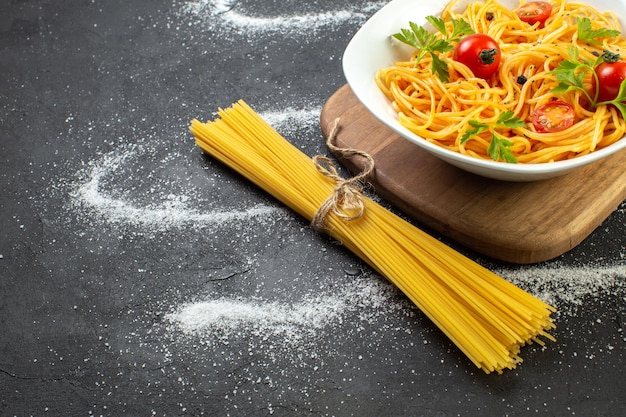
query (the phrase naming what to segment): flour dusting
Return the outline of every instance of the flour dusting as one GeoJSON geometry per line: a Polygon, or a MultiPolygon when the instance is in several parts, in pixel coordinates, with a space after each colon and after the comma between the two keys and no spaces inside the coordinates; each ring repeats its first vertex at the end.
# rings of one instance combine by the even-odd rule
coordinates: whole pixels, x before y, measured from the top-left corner
{"type": "Polygon", "coordinates": [[[166,195],[164,199],[144,206],[139,206],[119,197],[110,194],[103,190],[102,181],[115,172],[122,169],[132,160],[141,156],[140,146],[121,147],[97,159],[90,161],[88,169],[84,175],[86,179],[78,185],[72,194],[74,206],[79,206],[83,209],[92,210],[97,217],[113,223],[124,223],[159,230],[170,228],[179,228],[187,225],[206,226],[257,220],[281,214],[285,211],[281,208],[259,204],[241,209],[200,211],[190,206],[193,202],[189,196],[170,193],[166,195]]]}
{"type": "Polygon", "coordinates": [[[255,16],[239,9],[237,2],[220,0],[197,0],[182,4],[181,11],[183,15],[189,15],[206,22],[207,18],[219,19],[221,25],[234,27],[247,32],[258,31],[293,31],[308,32],[322,27],[341,24],[347,21],[363,22],[375,11],[388,2],[371,2],[362,7],[354,8],[330,10],[314,13],[303,13],[287,14],[273,17],[263,16],[255,16]]]}
{"type": "Polygon", "coordinates": [[[407,302],[394,301],[395,288],[381,280],[370,277],[351,286],[344,286],[336,293],[321,293],[308,295],[298,302],[251,299],[247,300],[231,298],[208,299],[185,303],[175,308],[173,312],[167,315],[167,319],[186,335],[220,340],[234,334],[246,334],[258,337],[279,336],[282,340],[291,344],[301,342],[303,338],[311,338],[326,328],[331,332],[333,327],[341,323],[346,313],[358,311],[361,320],[371,320],[380,314],[395,314],[404,309],[406,315],[413,307],[407,302]]]}
{"type": "Polygon", "coordinates": [[[319,124],[319,119],[321,111],[321,107],[317,107],[301,109],[297,109],[291,106],[279,111],[267,111],[260,113],[260,116],[273,127],[276,129],[285,129],[291,126],[296,126],[300,128],[319,124]]]}
{"type": "Polygon", "coordinates": [[[516,269],[501,269],[494,272],[505,277],[537,297],[562,309],[567,309],[571,314],[573,309],[581,305],[585,297],[612,292],[623,292],[626,287],[626,265],[598,266],[585,268],[554,265],[555,266],[529,266],[516,269]]]}
{"type": "Polygon", "coordinates": [[[226,331],[240,331],[245,328],[261,333],[296,335],[302,330],[309,332],[318,330],[327,323],[336,319],[345,305],[345,301],[335,296],[330,296],[322,302],[313,300],[309,300],[294,304],[264,301],[247,301],[232,299],[224,299],[210,300],[187,304],[168,318],[178,324],[182,331],[188,334],[221,330],[226,331]]]}

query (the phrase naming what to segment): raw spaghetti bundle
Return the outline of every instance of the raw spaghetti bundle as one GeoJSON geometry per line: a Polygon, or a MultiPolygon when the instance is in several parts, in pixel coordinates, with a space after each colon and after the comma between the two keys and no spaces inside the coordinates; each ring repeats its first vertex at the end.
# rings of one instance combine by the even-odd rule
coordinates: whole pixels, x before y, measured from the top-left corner
{"type": "MultiPolygon", "coordinates": [[[[518,163],[542,163],[575,158],[607,146],[622,138],[626,132],[626,123],[615,106],[603,104],[591,109],[587,97],[581,91],[553,92],[560,83],[553,72],[563,60],[569,59],[573,47],[579,54],[578,59],[594,61],[605,50],[624,51],[626,40],[620,37],[609,36],[599,39],[596,44],[579,39],[578,23],[579,19],[588,19],[590,28],[620,30],[619,22],[614,13],[601,13],[589,5],[565,0],[552,0],[552,13],[543,26],[529,24],[520,20],[514,10],[510,10],[495,0],[475,1],[460,13],[455,11],[458,0],[451,0],[440,16],[445,21],[448,33],[452,32],[452,19],[464,19],[474,32],[489,35],[499,44],[502,55],[498,71],[488,79],[475,77],[468,67],[454,60],[452,51],[440,54],[447,65],[451,76],[445,82],[431,72],[432,59],[428,54],[417,62],[418,50],[407,60],[382,69],[375,76],[376,83],[391,102],[401,124],[422,138],[453,151],[483,159],[492,159],[488,151],[491,140],[488,130],[465,143],[461,138],[471,128],[470,120],[492,125],[505,112],[509,111],[524,122],[525,126],[501,133],[511,144],[512,154],[518,163]],[[572,105],[575,111],[576,123],[567,129],[551,133],[538,133],[530,121],[537,108],[557,99],[572,105]]],[[[586,90],[591,91],[591,75],[587,74],[584,81],[586,90]]],[[[444,35],[437,33],[438,39],[444,35]]]]}
{"type": "Polygon", "coordinates": [[[519,355],[520,347],[533,341],[544,344],[540,337],[555,340],[546,332],[555,327],[550,316],[553,308],[418,229],[354,189],[352,180],[341,181],[329,160],[314,161],[281,136],[242,100],[225,110],[220,109],[215,121],[204,123],[193,119],[190,129],[201,149],[240,173],[311,222],[316,218],[318,225],[398,287],[460,348],[476,366],[488,373],[513,368],[522,361],[519,355]],[[319,218],[320,206],[325,213],[319,218]]]}

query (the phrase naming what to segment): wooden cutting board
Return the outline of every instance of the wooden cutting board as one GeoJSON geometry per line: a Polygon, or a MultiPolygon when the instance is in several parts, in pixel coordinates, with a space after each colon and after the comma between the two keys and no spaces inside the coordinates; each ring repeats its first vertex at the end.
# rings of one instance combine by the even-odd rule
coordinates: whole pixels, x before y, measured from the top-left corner
{"type": "MultiPolygon", "coordinates": [[[[339,146],[360,149],[370,154],[375,159],[375,171],[369,179],[377,194],[424,225],[475,251],[497,259],[520,264],[535,263],[555,258],[579,244],[613,212],[626,198],[626,150],[561,177],[529,183],[504,182],[481,177],[456,168],[434,157],[386,127],[367,111],[353,94],[349,86],[345,85],[332,95],[323,107],[320,120],[323,135],[327,137],[336,118],[341,118],[335,144],[339,146]]],[[[334,155],[353,173],[361,171],[363,167],[362,158],[341,159],[339,155],[334,155]]]]}

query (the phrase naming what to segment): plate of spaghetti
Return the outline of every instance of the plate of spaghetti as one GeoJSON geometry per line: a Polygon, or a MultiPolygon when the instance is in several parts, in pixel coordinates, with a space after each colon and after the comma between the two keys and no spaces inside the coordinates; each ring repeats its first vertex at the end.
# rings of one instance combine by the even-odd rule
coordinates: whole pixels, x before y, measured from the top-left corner
{"type": "Polygon", "coordinates": [[[411,0],[393,0],[368,20],[349,42],[343,57],[344,74],[353,92],[366,109],[390,129],[434,155],[457,167],[482,176],[505,181],[534,181],[558,176],[600,160],[626,148],[626,27],[626,0],[585,0],[581,2],[566,0],[532,1],[518,0],[433,0],[426,2],[411,0]]]}

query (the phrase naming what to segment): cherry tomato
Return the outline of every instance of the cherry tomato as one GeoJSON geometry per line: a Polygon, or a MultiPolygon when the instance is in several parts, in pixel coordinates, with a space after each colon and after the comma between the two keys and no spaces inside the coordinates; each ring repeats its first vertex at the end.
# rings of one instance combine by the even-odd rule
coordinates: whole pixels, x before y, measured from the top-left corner
{"type": "MultiPolygon", "coordinates": [[[[615,62],[604,62],[598,65],[595,69],[598,79],[599,86],[598,93],[598,102],[610,101],[615,99],[617,97],[621,84],[626,78],[626,62],[619,60],[615,62]]],[[[592,94],[595,95],[597,86],[595,77],[592,77],[592,94]]]]}
{"type": "Polygon", "coordinates": [[[530,24],[533,25],[538,22],[540,23],[540,27],[542,27],[547,19],[551,16],[552,10],[552,6],[550,3],[543,1],[533,1],[525,4],[519,7],[516,11],[516,13],[521,20],[530,24]]]}
{"type": "Polygon", "coordinates": [[[565,102],[556,100],[549,102],[538,107],[532,117],[532,122],[536,131],[540,133],[549,133],[558,132],[566,129],[573,125],[575,120],[575,112],[573,106],[565,102]]]}
{"type": "Polygon", "coordinates": [[[497,72],[500,63],[501,55],[500,47],[496,41],[488,35],[477,33],[466,36],[458,42],[454,50],[453,59],[466,65],[476,77],[487,79],[497,72]]]}

